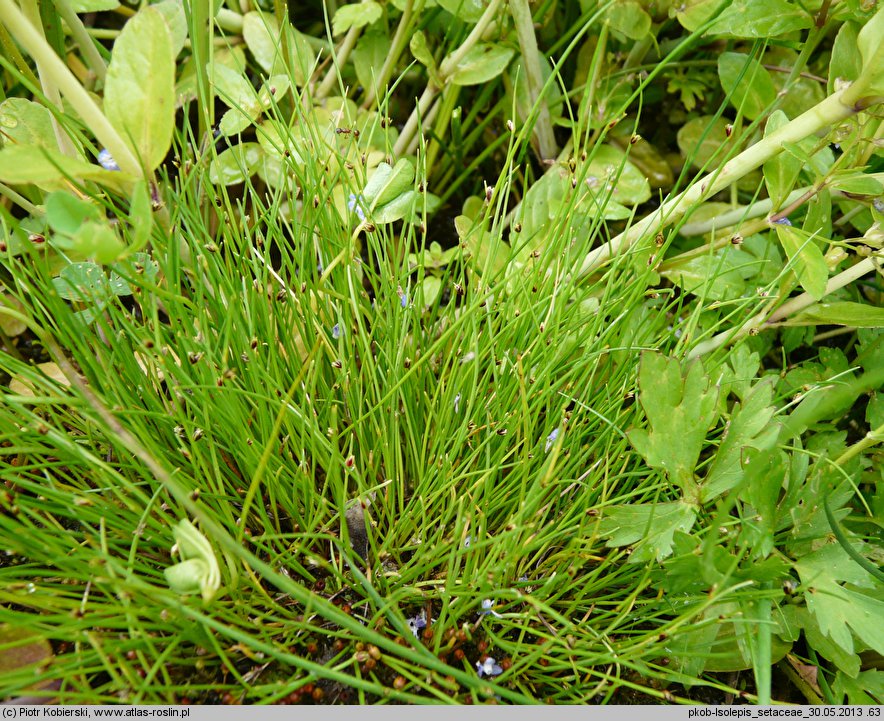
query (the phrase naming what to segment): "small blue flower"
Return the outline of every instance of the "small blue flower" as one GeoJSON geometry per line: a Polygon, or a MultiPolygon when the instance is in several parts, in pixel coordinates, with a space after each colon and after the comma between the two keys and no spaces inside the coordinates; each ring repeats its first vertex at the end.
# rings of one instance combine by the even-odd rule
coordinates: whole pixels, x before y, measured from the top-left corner
{"type": "Polygon", "coordinates": [[[363,207],[364,200],[361,194],[358,196],[354,194],[349,194],[348,209],[352,212],[356,214],[360,221],[364,221],[366,216],[363,207]]]}
{"type": "Polygon", "coordinates": [[[415,637],[419,639],[419,631],[425,628],[427,624],[426,619],[426,614],[423,609],[418,615],[407,619],[407,623],[415,637]]]}
{"type": "Polygon", "coordinates": [[[477,671],[480,678],[487,676],[491,677],[499,675],[504,672],[500,666],[496,664],[495,659],[488,657],[482,662],[477,661],[476,664],[477,671]]]}
{"type": "Polygon", "coordinates": [[[492,607],[495,601],[488,599],[486,599],[481,602],[481,605],[483,610],[480,615],[484,616],[487,615],[492,615],[498,618],[503,618],[500,614],[493,610],[492,607]]]}
{"type": "Polygon", "coordinates": [[[465,539],[463,543],[463,547],[465,548],[469,548],[471,544],[471,537],[469,534],[465,539]]]}
{"type": "Polygon", "coordinates": [[[341,333],[340,326],[337,324],[333,326],[332,331],[332,335],[333,339],[337,340],[341,337],[341,333]]]}
{"type": "Polygon", "coordinates": [[[556,428],[546,437],[545,452],[549,452],[555,443],[558,437],[560,429],[556,428]]]}
{"type": "Polygon", "coordinates": [[[408,293],[399,286],[397,292],[400,298],[400,306],[404,309],[408,307],[408,293]]]}
{"type": "Polygon", "coordinates": [[[876,210],[880,212],[884,212],[884,202],[879,198],[875,198],[873,201],[873,205],[876,210]]]}
{"type": "Polygon", "coordinates": [[[98,161],[101,166],[107,170],[112,171],[120,171],[120,168],[110,153],[107,149],[103,149],[99,152],[98,161]]]}
{"type": "Polygon", "coordinates": [[[787,226],[791,226],[792,224],[790,220],[785,217],[774,221],[775,224],[787,226]]]}

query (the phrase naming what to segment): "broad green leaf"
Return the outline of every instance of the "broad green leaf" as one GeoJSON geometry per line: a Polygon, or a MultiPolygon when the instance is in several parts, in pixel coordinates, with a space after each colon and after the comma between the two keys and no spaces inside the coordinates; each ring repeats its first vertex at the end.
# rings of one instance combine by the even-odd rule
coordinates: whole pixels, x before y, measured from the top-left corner
{"type": "Polygon", "coordinates": [[[238,71],[222,64],[216,64],[213,68],[212,83],[218,98],[230,108],[238,108],[248,111],[255,109],[258,103],[257,93],[252,84],[245,76],[242,71],[238,71]]]}
{"type": "Polygon", "coordinates": [[[429,69],[435,69],[435,60],[427,42],[426,36],[423,31],[417,31],[411,38],[409,46],[413,56],[421,63],[429,69]]]}
{"type": "Polygon", "coordinates": [[[171,145],[175,111],[174,79],[175,75],[175,60],[169,27],[161,12],[149,6],[143,8],[127,22],[114,44],[105,84],[104,109],[108,119],[149,173],[157,168],[165,157],[171,145]]]}
{"type": "MultiPolygon", "coordinates": [[[[756,386],[752,384],[761,367],[759,354],[752,351],[747,343],[743,342],[733,347],[728,358],[728,365],[732,368],[733,376],[728,372],[717,384],[722,388],[721,395],[722,400],[732,393],[745,402],[756,386]]],[[[722,367],[722,371],[727,369],[722,367]]]]}
{"type": "Polygon", "coordinates": [[[135,252],[119,262],[114,264],[110,273],[109,280],[110,288],[115,295],[126,295],[131,293],[131,289],[126,278],[143,278],[146,283],[156,283],[159,278],[159,264],[151,258],[149,254],[142,252],[135,252]]]}
{"type": "MultiPolygon", "coordinates": [[[[106,264],[116,261],[124,252],[125,246],[114,231],[105,220],[97,222],[93,221],[85,222],[64,244],[69,251],[77,255],[93,259],[100,264],[106,264]]],[[[60,235],[53,238],[54,245],[62,245],[60,235]]]]}
{"type": "Polygon", "coordinates": [[[291,56],[289,62],[293,79],[298,89],[306,86],[310,79],[317,61],[316,54],[306,36],[294,28],[290,26],[287,29],[289,36],[289,45],[291,56]]]}
{"type": "Polygon", "coordinates": [[[257,93],[242,75],[223,66],[217,66],[215,80],[219,83],[218,90],[222,87],[228,92],[222,92],[221,96],[226,97],[231,107],[223,116],[218,126],[222,136],[230,136],[240,133],[254,123],[262,113],[278,103],[287,93],[290,87],[289,80],[285,75],[276,75],[269,77],[257,93]],[[234,100],[230,95],[235,93],[237,95],[234,100]]]}
{"type": "Polygon", "coordinates": [[[710,35],[726,35],[744,38],[766,38],[775,37],[811,27],[813,18],[799,6],[785,0],[735,0],[727,3],[723,11],[706,31],[710,35]]]}
{"type": "Polygon", "coordinates": [[[51,112],[43,106],[35,102],[21,98],[13,98],[5,99],[0,105],[0,146],[20,145],[24,146],[28,145],[44,147],[53,150],[58,150],[58,143],[53,129],[51,112]]]}
{"type": "Polygon", "coordinates": [[[103,217],[103,213],[95,204],[77,197],[70,193],[62,191],[58,191],[49,194],[46,198],[45,204],[47,220],[53,231],[72,235],[76,233],[80,226],[87,221],[100,221],[103,217]]]}
{"type": "Polygon", "coordinates": [[[166,21],[170,34],[172,45],[173,57],[177,57],[185,45],[188,35],[188,30],[187,19],[182,2],[179,0],[164,0],[161,2],[155,3],[151,7],[160,12],[166,21]]]}
{"type": "Polygon", "coordinates": [[[243,143],[230,147],[213,159],[209,167],[209,178],[211,182],[226,185],[230,185],[242,182],[247,178],[254,174],[263,155],[263,151],[258,143],[243,143]]]}
{"type": "Polygon", "coordinates": [[[279,26],[275,17],[271,14],[258,11],[247,12],[243,17],[243,38],[248,48],[255,60],[268,76],[279,72],[283,65],[280,53],[281,47],[279,26]]]}
{"type": "Polygon", "coordinates": [[[619,0],[609,6],[603,17],[612,30],[630,39],[637,40],[641,39],[649,33],[652,21],[648,14],[639,3],[634,0],[619,0]]]}
{"type": "Polygon", "coordinates": [[[630,164],[634,165],[648,181],[651,188],[671,187],[674,180],[672,169],[658,148],[643,138],[637,136],[632,137],[628,136],[619,136],[616,140],[619,147],[624,147],[628,144],[629,151],[628,155],[630,164]]]}
{"type": "Polygon", "coordinates": [[[783,150],[803,162],[805,172],[814,173],[819,176],[827,175],[834,162],[834,155],[828,147],[819,148],[819,143],[812,138],[806,138],[796,144],[783,142],[783,150]]]}
{"type": "Polygon", "coordinates": [[[150,239],[153,222],[153,213],[147,183],[143,180],[139,180],[133,188],[129,210],[129,222],[132,227],[132,249],[136,250],[145,247],[150,239]]]}
{"type": "Polygon", "coordinates": [[[884,308],[861,303],[846,301],[827,303],[819,303],[811,306],[797,315],[793,320],[795,323],[810,324],[844,325],[860,328],[884,328],[884,308]]]}
{"type": "Polygon", "coordinates": [[[288,75],[287,68],[291,68],[291,75],[297,87],[304,87],[311,76],[316,59],[316,55],[305,36],[288,23],[285,25],[290,55],[287,59],[282,55],[281,28],[272,13],[253,11],[243,15],[243,37],[248,48],[252,55],[267,75],[284,74],[288,75]]]}
{"type": "Polygon", "coordinates": [[[515,53],[514,49],[503,45],[492,43],[479,43],[468,51],[458,63],[456,68],[452,73],[449,79],[452,84],[464,86],[482,84],[488,82],[502,73],[510,62],[515,53]]]}
{"type": "Polygon", "coordinates": [[[691,32],[697,31],[708,21],[712,18],[725,3],[725,0],[686,0],[673,7],[678,21],[685,29],[691,32]]]}
{"type": "Polygon", "coordinates": [[[699,361],[690,362],[685,370],[677,358],[669,358],[657,353],[646,352],[642,356],[639,368],[639,401],[648,419],[650,430],[634,428],[627,433],[629,440],[650,467],[663,470],[673,482],[679,485],[690,504],[699,502],[694,471],[708,431],[717,416],[717,388],[711,386],[710,380],[699,361]]]}
{"type": "Polygon", "coordinates": [[[876,179],[859,171],[855,171],[845,175],[837,175],[832,179],[830,187],[835,190],[837,190],[854,195],[867,196],[878,196],[884,194],[884,185],[876,179]]]}
{"type": "Polygon", "coordinates": [[[817,237],[832,237],[832,211],[831,194],[828,188],[824,188],[807,202],[807,211],[801,229],[817,237]]]}
{"type": "Polygon", "coordinates": [[[748,119],[754,120],[761,116],[764,112],[776,99],[776,90],[768,73],[757,60],[741,53],[726,52],[718,57],[718,74],[722,87],[729,96],[729,102],[748,119]]]}
{"type": "Polygon", "coordinates": [[[643,203],[650,199],[651,193],[650,186],[647,179],[641,171],[629,161],[627,155],[617,148],[606,144],[597,148],[589,163],[587,179],[587,186],[597,193],[602,185],[609,187],[613,190],[611,199],[623,205],[633,205],[643,203]]]}
{"type": "Polygon", "coordinates": [[[435,241],[431,241],[429,247],[424,249],[419,253],[410,253],[408,256],[410,269],[421,266],[429,270],[438,270],[444,268],[456,258],[459,251],[457,246],[443,250],[440,244],[435,241]]]}
{"type": "Polygon", "coordinates": [[[486,230],[483,220],[474,220],[464,215],[455,217],[455,226],[461,245],[466,248],[466,257],[471,267],[480,273],[486,273],[492,278],[503,272],[507,266],[511,253],[510,246],[486,230]]]}
{"type": "Polygon", "coordinates": [[[481,0],[438,0],[438,5],[453,15],[468,23],[474,23],[479,20],[486,7],[481,0]]]}
{"type": "Polygon", "coordinates": [[[740,542],[756,559],[763,559],[773,552],[775,546],[774,537],[780,519],[777,510],[777,501],[788,473],[786,454],[779,450],[769,447],[759,453],[749,448],[744,456],[737,458],[737,462],[743,466],[740,470],[745,486],[740,493],[740,497],[749,507],[743,516],[741,525],[740,542]]]}
{"type": "Polygon", "coordinates": [[[57,277],[53,279],[53,285],[60,298],[67,300],[85,303],[105,302],[113,296],[106,275],[100,266],[93,262],[71,263],[62,269],[57,277]]]}
{"type": "Polygon", "coordinates": [[[854,649],[853,633],[865,644],[879,654],[884,654],[884,625],[879,620],[884,617],[883,589],[875,584],[871,576],[847,555],[840,545],[835,543],[827,545],[811,553],[802,556],[794,563],[803,584],[810,590],[806,595],[808,609],[814,616],[822,633],[826,635],[847,653],[852,653],[854,649]],[[871,589],[875,597],[862,593],[859,588],[871,589]]]}
{"type": "MultiPolygon", "coordinates": [[[[802,162],[798,159],[786,152],[780,152],[770,158],[763,165],[764,180],[775,212],[779,210],[786,198],[793,190],[802,169],[802,162]]],[[[789,120],[783,111],[777,109],[767,120],[764,134],[766,138],[775,131],[788,124],[789,120]]]]}
{"type": "MultiPolygon", "coordinates": [[[[812,79],[803,75],[793,79],[788,71],[800,62],[799,55],[796,51],[782,46],[768,47],[764,54],[762,63],[769,70],[778,98],[778,109],[782,110],[789,118],[795,118],[823,101],[826,96],[825,86],[816,79],[812,79]]],[[[815,141],[816,137],[809,138],[815,141]]]]}
{"type": "Polygon", "coordinates": [[[0,150],[0,181],[12,184],[25,184],[32,183],[46,190],[51,190],[69,187],[69,178],[78,178],[95,181],[106,187],[119,189],[132,181],[131,177],[119,171],[111,171],[75,158],[64,155],[59,152],[37,146],[11,145],[0,150]]]}
{"type": "Polygon", "coordinates": [[[720,164],[724,156],[724,146],[733,142],[727,133],[728,123],[723,119],[710,116],[702,116],[688,121],[677,132],[677,144],[682,154],[690,163],[693,168],[699,169],[705,167],[709,169],[707,165],[715,156],[720,164]]]}
{"type": "MultiPolygon", "coordinates": [[[[180,107],[190,100],[197,98],[197,67],[191,55],[181,63],[181,68],[176,86],[176,107],[180,107]]],[[[247,61],[242,45],[231,48],[219,48],[215,50],[213,57],[213,67],[224,65],[236,70],[245,66],[247,61]]],[[[201,68],[200,73],[204,72],[201,68]]]]}
{"type": "Polygon", "coordinates": [[[866,422],[872,430],[884,425],[884,395],[880,392],[874,391],[870,394],[870,398],[866,409],[865,416],[866,422]]]}
{"type": "Polygon", "coordinates": [[[711,300],[732,300],[743,296],[745,289],[744,271],[750,269],[747,265],[750,259],[744,254],[734,248],[726,247],[714,253],[691,257],[683,260],[675,259],[661,269],[660,274],[688,293],[692,293],[711,300]]]}
{"type": "Polygon", "coordinates": [[[858,35],[857,43],[862,59],[862,75],[871,77],[872,81],[866,88],[866,95],[884,95],[884,41],[884,7],[879,7],[874,16],[863,26],[858,35]]]}
{"type": "Polygon", "coordinates": [[[821,656],[834,664],[836,668],[854,678],[860,673],[861,662],[858,653],[848,653],[820,631],[816,618],[810,614],[806,606],[799,606],[791,605],[781,605],[779,609],[783,624],[788,626],[792,629],[802,629],[808,646],[821,656]]]}
{"type": "Polygon", "coordinates": [[[7,337],[14,337],[19,335],[27,329],[27,324],[18,318],[3,312],[3,308],[12,309],[20,313],[25,310],[22,303],[16,298],[6,293],[0,292],[0,329],[7,337]]]}
{"type": "Polygon", "coordinates": [[[647,563],[664,559],[672,553],[673,535],[676,531],[688,532],[693,527],[696,517],[696,508],[680,501],[667,503],[647,504],[617,505],[606,508],[599,525],[599,534],[609,539],[606,544],[609,547],[635,546],[629,558],[629,563],[647,563]]]}
{"type": "Polygon", "coordinates": [[[754,386],[743,402],[735,404],[724,436],[720,444],[711,467],[702,484],[702,501],[707,502],[736,487],[743,479],[743,460],[746,449],[767,450],[773,447],[778,437],[779,427],[770,423],[775,411],[772,401],[773,395],[773,379],[763,379],[754,386]]]}
{"type": "Polygon", "coordinates": [[[68,254],[80,258],[87,258],[101,264],[109,263],[116,260],[123,254],[125,247],[115,232],[104,218],[99,220],[87,220],[78,226],[72,234],[58,233],[53,236],[51,241],[53,246],[64,251],[68,254]]]}
{"type": "Polygon", "coordinates": [[[421,291],[423,298],[423,303],[425,308],[433,305],[440,294],[442,286],[442,280],[437,276],[433,276],[427,275],[421,283],[421,291]]]}
{"type": "Polygon", "coordinates": [[[352,28],[360,28],[373,23],[381,18],[383,10],[380,4],[371,0],[363,0],[359,2],[339,6],[334,15],[332,25],[334,35],[342,35],[352,28]]]}
{"type": "Polygon", "coordinates": [[[381,163],[370,177],[362,193],[365,200],[372,211],[377,207],[390,202],[407,191],[412,190],[414,185],[415,170],[413,162],[407,158],[400,158],[393,167],[386,163],[381,163]]]}
{"type": "Polygon", "coordinates": [[[221,135],[225,137],[229,137],[240,134],[250,126],[251,126],[258,114],[257,112],[247,114],[236,108],[230,108],[224,114],[219,122],[218,129],[221,135]]]}
{"type": "Polygon", "coordinates": [[[257,134],[259,143],[268,156],[281,160],[285,158],[288,162],[298,165],[303,165],[306,161],[307,153],[302,154],[303,148],[297,141],[298,137],[295,129],[291,128],[281,121],[271,118],[267,118],[262,122],[260,130],[257,134]]]}
{"type": "Polygon", "coordinates": [[[377,224],[387,224],[405,218],[410,215],[420,198],[420,194],[413,190],[407,190],[390,201],[382,205],[375,206],[371,212],[370,219],[377,224]]]}
{"type": "MultiPolygon", "coordinates": [[[[353,52],[353,65],[360,84],[363,88],[371,88],[379,77],[382,68],[391,50],[391,39],[386,32],[370,31],[362,34],[353,52]]],[[[381,89],[377,89],[376,95],[381,95],[381,89]]]]}
{"type": "Polygon", "coordinates": [[[516,226],[522,226],[517,236],[513,238],[512,243],[519,259],[523,260],[535,250],[543,247],[549,233],[553,232],[556,225],[555,220],[559,215],[566,198],[571,189],[569,180],[559,167],[553,166],[529,188],[517,210],[514,222],[516,226]]]}
{"type": "MultiPolygon", "coordinates": [[[[53,657],[52,648],[48,640],[30,629],[5,623],[0,626],[0,677],[10,678],[13,673],[27,667],[33,666],[33,679],[38,680],[43,671],[52,661],[53,657]]],[[[36,684],[35,690],[51,685],[51,681],[44,681],[36,684]]],[[[16,699],[11,699],[5,694],[4,703],[16,703],[16,699]]]]}
{"type": "MultiPolygon", "coordinates": [[[[750,617],[759,615],[748,603],[738,604],[725,602],[715,604],[705,610],[694,622],[695,627],[674,637],[669,646],[675,668],[682,673],[695,677],[704,672],[734,672],[753,668],[752,655],[747,643],[747,634],[752,639],[756,638],[760,628],[760,623],[747,623],[750,617]],[[727,619],[740,618],[739,623],[727,619]]],[[[781,660],[791,648],[791,644],[774,635],[770,640],[770,659],[768,666],[781,660]]],[[[771,623],[770,614],[767,614],[766,625],[771,623]]]]}
{"type": "Polygon", "coordinates": [[[839,29],[833,45],[829,68],[827,88],[831,95],[840,85],[846,82],[852,82],[858,78],[862,69],[862,58],[858,46],[858,31],[856,25],[850,22],[845,22],[839,29]]]}
{"type": "Polygon", "coordinates": [[[864,705],[879,706],[884,702],[884,671],[876,669],[870,669],[860,673],[854,678],[839,670],[832,685],[832,690],[835,696],[835,703],[840,704],[846,703],[852,706],[864,705]]]}
{"type": "Polygon", "coordinates": [[[624,220],[629,218],[633,215],[633,211],[617,202],[606,197],[603,193],[588,191],[579,198],[577,208],[583,213],[582,217],[575,217],[572,229],[575,233],[584,231],[589,234],[591,222],[582,222],[601,217],[606,220],[624,220]]]}
{"type": "Polygon", "coordinates": [[[825,296],[829,270],[821,250],[817,247],[816,242],[810,235],[794,227],[782,225],[775,225],[776,233],[801,286],[817,300],[821,299],[825,296]]]}
{"type": "Polygon", "coordinates": [[[166,569],[164,572],[170,588],[181,595],[200,593],[205,601],[209,601],[215,596],[221,585],[221,574],[214,552],[208,540],[188,520],[181,520],[173,531],[182,562],[166,569]]]}

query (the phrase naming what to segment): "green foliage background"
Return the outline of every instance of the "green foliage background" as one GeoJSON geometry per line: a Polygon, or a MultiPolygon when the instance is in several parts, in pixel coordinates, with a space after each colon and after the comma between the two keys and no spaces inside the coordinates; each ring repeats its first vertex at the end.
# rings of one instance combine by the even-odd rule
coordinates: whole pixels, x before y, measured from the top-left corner
{"type": "Polygon", "coordinates": [[[0,0],[0,290],[0,473],[0,697],[73,703],[708,702],[738,696],[755,702],[880,703],[884,695],[881,568],[884,315],[881,308],[884,10],[872,2],[720,2],[388,0],[286,8],[285,2],[147,2],[131,6],[111,0],[0,0]]]}

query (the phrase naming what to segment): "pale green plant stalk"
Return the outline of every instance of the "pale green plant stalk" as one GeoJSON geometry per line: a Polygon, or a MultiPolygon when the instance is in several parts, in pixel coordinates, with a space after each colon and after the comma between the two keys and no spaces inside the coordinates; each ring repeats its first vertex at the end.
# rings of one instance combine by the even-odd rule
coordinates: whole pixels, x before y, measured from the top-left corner
{"type": "MultiPolygon", "coordinates": [[[[54,105],[59,112],[63,111],[60,93],[57,86],[46,71],[46,58],[35,55],[34,59],[36,64],[42,90],[48,101],[54,105]]],[[[35,0],[24,0],[22,7],[22,13],[30,23],[33,32],[45,46],[49,47],[45,40],[39,8],[35,0]]],[[[59,124],[57,118],[53,115],[51,121],[57,144],[63,154],[73,157],[75,152],[70,139],[59,124]]],[[[50,50],[52,57],[55,53],[50,50]]]]}
{"type": "Polygon", "coordinates": [[[546,160],[553,160],[558,153],[549,110],[546,100],[542,95],[544,82],[538,57],[538,48],[534,30],[532,14],[527,0],[510,0],[510,7],[518,37],[529,94],[528,101],[530,105],[539,104],[538,115],[534,130],[541,159],[546,160]]]}
{"type": "MultiPolygon", "coordinates": [[[[330,59],[331,65],[325,77],[315,91],[314,96],[318,101],[324,98],[340,83],[341,74],[340,69],[347,61],[362,31],[361,27],[351,27],[338,47],[331,55],[330,59]]],[[[341,88],[341,95],[345,90],[341,88]]]]}
{"type": "Polygon", "coordinates": [[[859,441],[853,444],[840,456],[834,461],[836,465],[843,466],[852,459],[878,444],[884,441],[884,423],[876,428],[867,432],[867,434],[859,441]]]}
{"type": "Polygon", "coordinates": [[[678,196],[666,202],[656,211],[614,238],[609,243],[586,254],[577,274],[582,277],[592,273],[604,266],[611,258],[626,251],[638,240],[658,232],[677,221],[690,209],[729,186],[783,150],[784,144],[795,143],[828,127],[841,122],[872,105],[882,101],[874,97],[863,102],[852,86],[834,94],[781,128],[741,153],[693,185],[678,196]]]}

